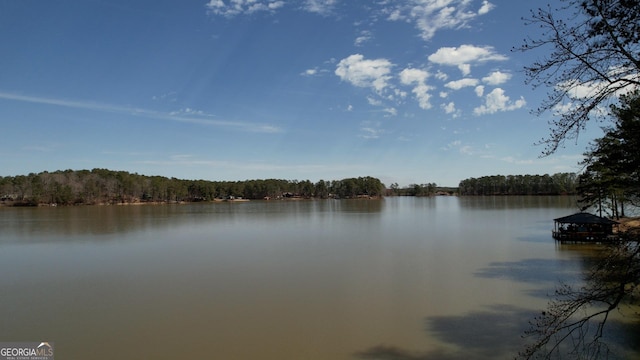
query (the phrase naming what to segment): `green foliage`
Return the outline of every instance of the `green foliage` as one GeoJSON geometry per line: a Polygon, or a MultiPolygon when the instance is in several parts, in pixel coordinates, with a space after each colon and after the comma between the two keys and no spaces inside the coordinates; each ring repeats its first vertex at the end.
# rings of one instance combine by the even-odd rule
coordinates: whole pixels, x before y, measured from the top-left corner
{"type": "Polygon", "coordinates": [[[371,177],[360,177],[356,178],[349,178],[338,181],[333,181],[329,187],[329,191],[333,196],[341,198],[370,197],[378,197],[383,196],[385,187],[379,179],[371,177]]]}
{"type": "Polygon", "coordinates": [[[398,196],[430,196],[435,195],[438,190],[436,183],[416,184],[411,184],[408,186],[400,189],[399,184],[395,183],[390,186],[390,194],[398,196]]]}
{"type": "Polygon", "coordinates": [[[585,154],[585,159],[582,163],[585,167],[585,171],[580,177],[579,191],[582,197],[583,208],[594,206],[600,210],[606,212],[615,217],[624,216],[625,202],[638,206],[640,194],[640,92],[636,91],[621,97],[620,106],[613,106],[611,110],[614,117],[614,125],[606,129],[603,137],[594,141],[589,149],[585,154]]]}
{"type": "Polygon", "coordinates": [[[3,200],[18,205],[36,205],[40,203],[53,203],[62,205],[83,204],[149,202],[209,201],[231,197],[249,199],[275,199],[284,197],[319,198],[337,197],[342,198],[367,197],[381,197],[384,192],[384,186],[379,179],[371,177],[348,178],[343,180],[329,181],[320,180],[315,184],[308,180],[300,181],[293,181],[277,179],[234,181],[185,180],[158,176],[148,176],[122,171],[114,171],[106,169],[78,170],[69,170],[16,176],[0,177],[0,195],[3,200]]]}
{"type": "Polygon", "coordinates": [[[505,176],[501,175],[487,176],[462,180],[459,185],[459,191],[460,195],[547,195],[576,194],[577,176],[573,173],[557,173],[553,175],[511,175],[505,176]]]}

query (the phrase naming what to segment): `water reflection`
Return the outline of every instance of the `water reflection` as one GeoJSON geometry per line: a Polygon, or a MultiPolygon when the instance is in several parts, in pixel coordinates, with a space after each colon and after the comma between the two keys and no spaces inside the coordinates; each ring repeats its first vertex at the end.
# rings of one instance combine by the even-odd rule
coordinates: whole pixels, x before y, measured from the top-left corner
{"type": "Polygon", "coordinates": [[[521,348],[523,343],[519,336],[525,331],[528,321],[537,313],[529,309],[521,308],[507,304],[489,306],[485,309],[468,313],[464,315],[444,316],[436,316],[428,317],[425,321],[427,335],[434,336],[442,341],[442,346],[438,349],[424,353],[414,352],[391,346],[376,346],[355,354],[356,358],[383,360],[433,360],[437,359],[450,360],[475,359],[502,359],[513,358],[521,348]]]}
{"type": "MultiPolygon", "coordinates": [[[[364,214],[368,216],[382,213],[385,204],[384,200],[303,200],[299,201],[270,201],[234,202],[182,204],[163,205],[113,206],[99,206],[20,208],[0,208],[0,226],[6,236],[0,237],[0,243],[8,243],[17,241],[34,243],[41,242],[74,241],[86,241],[85,234],[109,239],[108,235],[125,235],[131,233],[161,230],[178,226],[200,226],[203,222],[224,223],[264,221],[282,221],[296,217],[307,218],[312,214],[316,216],[320,214],[349,214],[353,215],[364,214]]],[[[114,237],[122,240],[122,236],[114,237]]]]}
{"type": "Polygon", "coordinates": [[[467,196],[459,198],[461,208],[480,209],[497,209],[501,210],[508,209],[540,209],[558,207],[578,210],[575,196],[467,196]]]}
{"type": "Polygon", "coordinates": [[[481,269],[474,274],[479,277],[498,279],[502,278],[522,283],[545,284],[553,283],[556,284],[560,281],[567,281],[569,282],[580,279],[580,267],[576,266],[575,262],[568,259],[525,259],[515,262],[493,262],[487,267],[481,269]]]}
{"type": "MultiPolygon", "coordinates": [[[[97,236],[116,234],[124,234],[134,231],[141,231],[166,227],[171,225],[169,221],[174,213],[172,204],[165,206],[90,206],[43,208],[10,208],[0,209],[3,214],[1,224],[5,234],[16,236],[12,239],[20,238],[32,242],[43,242],[77,240],[75,237],[86,235],[97,236]]],[[[2,237],[1,241],[11,241],[12,237],[2,237]]]]}
{"type": "Polygon", "coordinates": [[[432,198],[388,198],[381,200],[275,201],[149,206],[121,206],[18,209],[0,209],[0,289],[0,339],[51,338],[68,358],[116,359],[154,358],[295,359],[436,359],[487,358],[492,347],[496,358],[512,358],[530,314],[543,308],[546,301],[542,294],[551,290],[559,278],[570,279],[583,265],[581,252],[557,247],[550,235],[552,219],[574,211],[567,203],[541,197],[510,198],[478,198],[436,197],[432,198]],[[139,344],[160,344],[164,346],[143,347],[139,344]]]}

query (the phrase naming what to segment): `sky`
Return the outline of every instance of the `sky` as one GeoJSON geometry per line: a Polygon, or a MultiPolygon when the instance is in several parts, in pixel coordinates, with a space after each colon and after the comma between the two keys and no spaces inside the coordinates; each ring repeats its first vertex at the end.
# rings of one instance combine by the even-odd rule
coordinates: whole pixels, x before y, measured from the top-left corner
{"type": "Polygon", "coordinates": [[[528,36],[536,37],[538,29],[523,22],[535,4],[524,1],[496,0],[139,0],[0,0],[0,177],[46,171],[101,168],[185,179],[238,180],[276,178],[290,180],[336,180],[369,175],[381,179],[387,186],[432,183],[442,186],[457,186],[462,179],[491,175],[546,174],[577,171],[588,141],[603,134],[596,125],[551,156],[541,157],[544,146],[534,144],[548,135],[552,114],[533,114],[550,89],[527,86],[522,68],[547,53],[511,51],[528,36]]]}

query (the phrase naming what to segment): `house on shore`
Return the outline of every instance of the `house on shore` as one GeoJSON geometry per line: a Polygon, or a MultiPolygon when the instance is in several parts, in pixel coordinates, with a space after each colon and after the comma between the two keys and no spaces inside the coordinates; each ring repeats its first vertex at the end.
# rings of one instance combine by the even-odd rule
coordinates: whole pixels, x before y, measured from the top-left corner
{"type": "Polygon", "coordinates": [[[554,228],[552,232],[553,238],[561,242],[571,242],[578,243],[582,242],[589,243],[598,243],[615,241],[619,240],[618,231],[619,222],[584,212],[580,212],[572,215],[554,219],[554,228]]]}

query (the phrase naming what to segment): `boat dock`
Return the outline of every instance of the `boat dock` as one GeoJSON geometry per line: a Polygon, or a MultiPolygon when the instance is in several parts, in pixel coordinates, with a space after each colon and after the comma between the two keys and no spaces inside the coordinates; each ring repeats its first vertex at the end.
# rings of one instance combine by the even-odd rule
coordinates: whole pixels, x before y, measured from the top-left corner
{"type": "Polygon", "coordinates": [[[552,231],[553,238],[562,243],[600,243],[615,242],[620,240],[618,233],[618,227],[619,223],[613,220],[597,216],[592,214],[582,212],[560,218],[554,219],[554,228],[552,231]]]}

